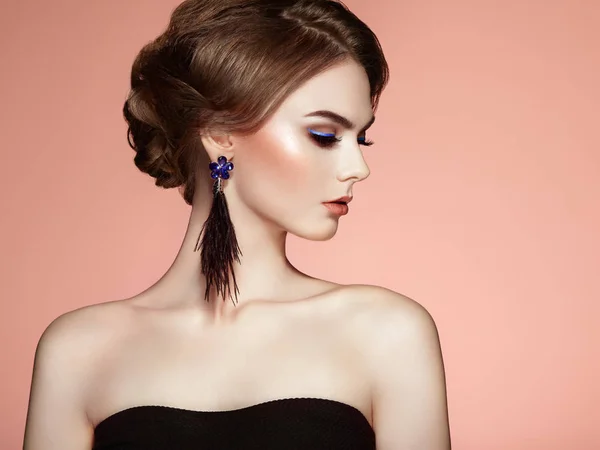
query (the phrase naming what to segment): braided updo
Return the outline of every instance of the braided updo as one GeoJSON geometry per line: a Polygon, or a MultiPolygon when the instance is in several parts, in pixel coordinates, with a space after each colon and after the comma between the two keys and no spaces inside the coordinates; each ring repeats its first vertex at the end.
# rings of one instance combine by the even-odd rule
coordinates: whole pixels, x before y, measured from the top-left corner
{"type": "Polygon", "coordinates": [[[373,108],[377,107],[379,97],[388,80],[388,67],[378,41],[373,32],[341,3],[330,0],[186,0],[175,9],[167,29],[139,52],[132,67],[130,92],[123,108],[124,116],[128,124],[128,142],[136,152],[134,162],[139,169],[155,178],[157,186],[180,189],[187,204],[192,204],[199,157],[204,150],[200,138],[202,131],[213,130],[243,133],[255,132],[290,93],[311,77],[346,58],[352,58],[364,67],[370,83],[373,108]]]}

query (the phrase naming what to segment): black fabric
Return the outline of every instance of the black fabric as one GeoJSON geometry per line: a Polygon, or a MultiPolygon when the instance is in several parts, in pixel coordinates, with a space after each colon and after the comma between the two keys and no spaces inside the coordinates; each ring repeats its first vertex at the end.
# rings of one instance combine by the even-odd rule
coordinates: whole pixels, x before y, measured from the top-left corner
{"type": "Polygon", "coordinates": [[[197,411],[164,406],[137,406],[120,411],[108,417],[95,427],[93,450],[260,450],[375,450],[375,433],[364,415],[355,407],[334,400],[314,398],[289,398],[269,401],[239,409],[224,411],[197,411]]]}

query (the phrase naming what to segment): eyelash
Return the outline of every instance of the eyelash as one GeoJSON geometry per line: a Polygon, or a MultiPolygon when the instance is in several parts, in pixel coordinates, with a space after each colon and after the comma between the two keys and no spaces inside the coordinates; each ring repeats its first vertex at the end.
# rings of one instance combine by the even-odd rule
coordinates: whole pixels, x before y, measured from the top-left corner
{"type": "MultiPolygon", "coordinates": [[[[311,129],[309,129],[309,133],[312,139],[317,142],[320,146],[325,147],[331,147],[342,139],[337,137],[333,134],[325,133],[321,133],[311,129]]],[[[374,144],[374,142],[369,140],[364,140],[358,139],[359,145],[366,146],[370,146],[374,144]]]]}

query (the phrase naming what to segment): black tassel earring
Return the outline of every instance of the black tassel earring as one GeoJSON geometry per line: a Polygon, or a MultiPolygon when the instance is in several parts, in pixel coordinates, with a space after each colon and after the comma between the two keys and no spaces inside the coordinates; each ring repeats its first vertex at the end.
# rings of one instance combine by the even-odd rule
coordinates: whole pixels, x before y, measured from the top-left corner
{"type": "Polygon", "coordinates": [[[233,163],[227,161],[226,156],[219,156],[218,162],[210,162],[211,177],[215,180],[213,186],[213,201],[209,215],[203,226],[197,242],[194,251],[201,250],[201,262],[202,272],[206,278],[205,300],[209,302],[210,287],[214,287],[217,294],[224,298],[229,295],[235,307],[239,292],[234,271],[234,261],[240,262],[241,251],[238,244],[233,224],[230,217],[227,202],[223,190],[222,182],[230,177],[229,173],[234,167],[233,163]],[[233,280],[233,296],[230,284],[233,280]]]}

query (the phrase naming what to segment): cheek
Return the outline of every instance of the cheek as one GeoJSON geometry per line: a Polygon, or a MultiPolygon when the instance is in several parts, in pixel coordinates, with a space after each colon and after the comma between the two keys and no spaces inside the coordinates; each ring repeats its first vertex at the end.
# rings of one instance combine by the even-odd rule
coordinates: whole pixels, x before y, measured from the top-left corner
{"type": "Polygon", "coordinates": [[[274,130],[263,130],[245,141],[244,149],[239,159],[240,169],[241,195],[252,192],[254,196],[263,197],[267,194],[270,198],[270,202],[279,200],[285,202],[293,199],[297,200],[308,193],[318,180],[318,168],[317,155],[318,149],[311,148],[311,143],[289,129],[282,128],[274,130]]]}

